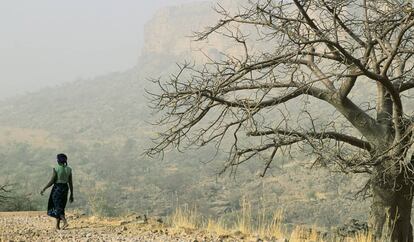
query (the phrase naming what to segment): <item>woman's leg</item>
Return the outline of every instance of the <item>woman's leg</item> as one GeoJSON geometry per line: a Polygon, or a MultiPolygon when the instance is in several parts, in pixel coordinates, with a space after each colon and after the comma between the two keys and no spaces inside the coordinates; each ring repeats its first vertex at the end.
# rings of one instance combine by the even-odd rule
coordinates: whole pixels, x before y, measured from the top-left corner
{"type": "Polygon", "coordinates": [[[58,229],[59,231],[60,227],[60,220],[62,219],[58,218],[56,220],[56,229],[58,229]]]}
{"type": "Polygon", "coordinates": [[[62,213],[60,217],[63,222],[62,230],[68,227],[68,223],[66,218],[65,217],[65,208],[67,203],[68,191],[69,188],[67,184],[66,184],[62,186],[63,192],[63,193],[61,197],[62,201],[61,200],[60,206],[62,210],[62,213]]]}
{"type": "Polygon", "coordinates": [[[66,219],[64,215],[62,215],[60,219],[61,220],[63,221],[62,229],[64,229],[68,227],[68,224],[66,219]]]}

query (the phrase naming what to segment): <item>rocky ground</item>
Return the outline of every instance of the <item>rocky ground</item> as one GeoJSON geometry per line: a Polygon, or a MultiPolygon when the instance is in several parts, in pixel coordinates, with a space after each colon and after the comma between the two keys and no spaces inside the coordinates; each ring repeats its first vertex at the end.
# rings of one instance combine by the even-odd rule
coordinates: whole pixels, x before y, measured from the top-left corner
{"type": "Polygon", "coordinates": [[[44,212],[4,212],[0,214],[0,241],[161,241],[165,242],[170,241],[189,241],[193,242],[200,241],[263,241],[257,238],[244,238],[239,235],[231,235],[221,236],[207,233],[200,231],[185,229],[176,229],[168,228],[161,220],[153,219],[146,220],[140,216],[132,215],[126,217],[114,219],[105,219],[94,217],[90,217],[75,213],[68,214],[69,227],[64,230],[58,230],[54,229],[54,219],[46,216],[44,212]]]}

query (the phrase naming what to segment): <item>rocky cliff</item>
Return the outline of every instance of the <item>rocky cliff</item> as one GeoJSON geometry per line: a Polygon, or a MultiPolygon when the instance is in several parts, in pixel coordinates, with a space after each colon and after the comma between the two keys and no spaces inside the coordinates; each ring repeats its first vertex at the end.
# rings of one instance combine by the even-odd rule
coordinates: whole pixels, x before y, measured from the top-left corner
{"type": "Polygon", "coordinates": [[[184,58],[201,61],[205,60],[205,55],[214,56],[220,51],[232,51],[237,52],[242,50],[218,35],[214,35],[205,41],[195,41],[195,34],[204,30],[216,24],[220,16],[214,9],[224,8],[235,12],[241,3],[247,2],[244,0],[220,0],[218,1],[211,1],[199,2],[169,7],[161,9],[155,15],[145,26],[145,43],[142,52],[145,59],[149,56],[169,56],[178,60],[182,60],[184,58]]]}

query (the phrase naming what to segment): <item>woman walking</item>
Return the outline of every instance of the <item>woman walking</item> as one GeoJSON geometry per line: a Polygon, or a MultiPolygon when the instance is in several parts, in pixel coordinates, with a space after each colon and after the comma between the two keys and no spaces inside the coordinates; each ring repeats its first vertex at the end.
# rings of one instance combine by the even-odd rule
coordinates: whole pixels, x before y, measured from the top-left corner
{"type": "Polygon", "coordinates": [[[72,170],[67,164],[67,156],[64,154],[57,154],[57,166],[53,169],[53,173],[51,178],[49,182],[42,190],[40,194],[43,195],[45,190],[53,185],[53,187],[49,197],[47,214],[52,217],[56,218],[56,229],[64,229],[68,227],[67,221],[65,217],[65,210],[68,194],[69,189],[70,193],[69,201],[71,204],[74,200],[73,195],[72,170]],[[61,220],[63,223],[62,227],[60,227],[61,220]]]}

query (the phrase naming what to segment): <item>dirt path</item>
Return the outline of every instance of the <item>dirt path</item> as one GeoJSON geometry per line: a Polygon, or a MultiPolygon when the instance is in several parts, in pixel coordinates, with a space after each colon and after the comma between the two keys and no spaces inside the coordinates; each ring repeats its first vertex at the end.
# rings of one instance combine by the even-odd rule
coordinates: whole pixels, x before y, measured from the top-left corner
{"type": "Polygon", "coordinates": [[[164,242],[171,241],[195,242],[208,241],[241,241],[237,239],[227,238],[223,238],[213,235],[206,235],[201,232],[181,230],[174,231],[168,228],[163,224],[155,220],[150,220],[146,223],[137,217],[132,215],[128,217],[116,219],[101,219],[94,217],[88,217],[75,214],[68,214],[69,227],[65,230],[54,230],[54,219],[45,215],[45,212],[13,212],[11,213],[0,213],[0,241],[150,241],[160,241],[164,242]]]}

